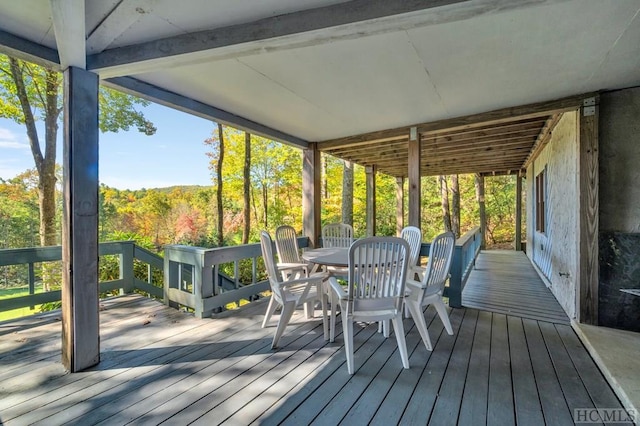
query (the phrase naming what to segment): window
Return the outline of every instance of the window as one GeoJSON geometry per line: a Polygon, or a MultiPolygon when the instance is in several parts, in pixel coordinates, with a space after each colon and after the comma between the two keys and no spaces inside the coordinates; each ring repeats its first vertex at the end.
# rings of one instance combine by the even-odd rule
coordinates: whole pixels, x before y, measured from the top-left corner
{"type": "Polygon", "coordinates": [[[535,177],[535,187],[536,203],[535,207],[536,227],[536,231],[543,233],[545,233],[546,227],[546,199],[547,195],[546,182],[546,167],[535,177]]]}

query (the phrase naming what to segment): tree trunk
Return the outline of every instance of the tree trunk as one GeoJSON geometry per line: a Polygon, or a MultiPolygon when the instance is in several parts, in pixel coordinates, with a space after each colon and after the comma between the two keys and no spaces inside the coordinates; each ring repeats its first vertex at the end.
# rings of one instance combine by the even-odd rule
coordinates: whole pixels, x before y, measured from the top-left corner
{"type": "Polygon", "coordinates": [[[262,190],[263,212],[263,218],[264,228],[268,230],[268,193],[267,186],[266,182],[262,182],[262,190]]]}
{"type": "Polygon", "coordinates": [[[452,230],[458,239],[461,233],[460,224],[460,195],[458,175],[451,175],[452,211],[452,215],[451,219],[452,223],[452,230]]]}
{"type": "Polygon", "coordinates": [[[219,142],[219,155],[216,169],[217,183],[217,213],[218,217],[217,230],[217,243],[220,248],[224,245],[223,222],[224,222],[223,211],[223,188],[222,169],[224,157],[224,141],[223,126],[219,123],[217,123],[219,142]]]}
{"type": "Polygon", "coordinates": [[[327,168],[327,156],[323,154],[321,162],[321,174],[322,184],[321,188],[322,198],[327,199],[328,197],[328,189],[327,168]]]}
{"type": "MultiPolygon", "coordinates": [[[[61,111],[58,107],[57,103],[60,80],[57,72],[47,69],[44,99],[45,109],[45,154],[43,155],[40,147],[39,140],[31,105],[28,96],[24,79],[23,63],[15,58],[9,58],[9,62],[12,78],[15,84],[18,98],[24,115],[26,128],[32,154],[38,173],[38,186],[40,221],[39,233],[41,246],[57,245],[56,206],[55,198],[56,192],[55,161],[58,124],[58,118],[61,111]]],[[[42,279],[44,291],[50,291],[55,283],[57,274],[54,270],[56,265],[45,263],[42,267],[42,279]]]]}
{"type": "Polygon", "coordinates": [[[450,210],[448,193],[447,182],[446,176],[440,174],[439,181],[441,193],[441,201],[443,217],[443,220],[445,231],[452,231],[450,210]]]}
{"type": "Polygon", "coordinates": [[[353,226],[353,203],[354,181],[354,167],[353,163],[345,160],[344,162],[343,175],[342,200],[342,222],[353,226]]]}
{"type": "Polygon", "coordinates": [[[250,231],[250,193],[251,183],[250,179],[251,157],[251,134],[245,132],[245,157],[243,173],[244,182],[243,183],[243,221],[244,219],[243,229],[242,244],[248,244],[250,231]]]}
{"type": "Polygon", "coordinates": [[[56,187],[55,164],[58,122],[60,111],[57,104],[59,87],[60,83],[58,73],[52,70],[46,70],[45,117],[45,151],[44,156],[41,150],[34,117],[27,93],[22,62],[14,58],[9,58],[11,74],[15,84],[18,98],[24,115],[26,128],[31,150],[38,173],[38,184],[40,215],[40,242],[42,246],[57,245],[57,237],[55,191],[56,187]]]}
{"type": "Polygon", "coordinates": [[[478,174],[475,174],[475,182],[476,196],[479,208],[479,215],[481,234],[481,248],[485,250],[486,244],[486,230],[487,232],[486,221],[485,201],[484,192],[484,178],[478,174]]]}

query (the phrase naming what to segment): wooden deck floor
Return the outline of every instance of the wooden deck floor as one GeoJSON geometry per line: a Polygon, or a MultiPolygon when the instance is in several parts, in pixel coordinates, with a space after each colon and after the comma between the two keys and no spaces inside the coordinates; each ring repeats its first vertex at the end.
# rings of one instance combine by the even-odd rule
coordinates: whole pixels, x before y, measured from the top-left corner
{"type": "Polygon", "coordinates": [[[526,318],[565,324],[571,323],[568,317],[549,289],[544,284],[523,252],[501,250],[481,251],[476,261],[476,266],[469,278],[462,294],[462,305],[467,307],[526,318]]]}
{"type": "Polygon", "coordinates": [[[94,370],[66,375],[60,364],[60,323],[56,315],[0,324],[0,423],[7,425],[108,424],[245,424],[460,424],[504,425],[515,424],[571,425],[573,408],[621,406],[570,326],[466,308],[451,310],[454,335],[448,336],[430,308],[427,312],[434,349],[431,353],[423,346],[411,319],[405,320],[411,368],[403,371],[394,338],[384,340],[374,326],[357,327],[355,356],[357,372],[354,376],[347,375],[341,333],[333,344],[324,341],[320,319],[306,321],[296,313],[282,340],[283,348],[272,352],[270,344],[274,327],[259,328],[266,305],[263,300],[213,319],[200,320],[139,296],[131,295],[104,301],[101,316],[102,361],[94,370]]]}

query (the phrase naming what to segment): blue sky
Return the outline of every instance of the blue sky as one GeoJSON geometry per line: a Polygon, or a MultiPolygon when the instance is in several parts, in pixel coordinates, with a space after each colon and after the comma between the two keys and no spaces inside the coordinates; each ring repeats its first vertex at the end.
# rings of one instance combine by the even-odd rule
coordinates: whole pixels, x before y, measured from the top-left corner
{"type": "MultiPolygon", "coordinates": [[[[156,104],[143,108],[145,116],[155,124],[157,131],[154,136],[147,136],[136,131],[100,134],[99,175],[101,183],[120,189],[134,189],[162,187],[176,185],[210,185],[212,181],[203,141],[211,136],[215,126],[213,122],[156,104]]],[[[10,120],[0,119],[0,178],[9,179],[26,170],[35,167],[24,125],[19,125],[10,120]]],[[[57,163],[62,165],[62,126],[60,124],[57,163]]],[[[42,140],[45,133],[40,125],[39,133],[42,140]]]]}

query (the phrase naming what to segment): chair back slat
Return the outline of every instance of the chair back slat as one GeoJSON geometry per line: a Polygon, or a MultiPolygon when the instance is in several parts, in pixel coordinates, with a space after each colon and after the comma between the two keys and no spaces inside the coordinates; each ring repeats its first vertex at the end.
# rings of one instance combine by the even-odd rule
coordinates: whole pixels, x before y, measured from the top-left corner
{"type": "Polygon", "coordinates": [[[292,226],[284,225],[277,228],[275,234],[276,248],[278,256],[280,262],[285,263],[302,263],[300,256],[297,237],[295,229],[292,226]]]}
{"type": "Polygon", "coordinates": [[[277,273],[276,264],[273,251],[273,242],[269,233],[263,230],[260,234],[260,239],[262,254],[272,291],[277,301],[283,301],[283,294],[281,294],[281,288],[279,284],[282,282],[281,274],[277,273]]]}
{"type": "Polygon", "coordinates": [[[451,232],[445,232],[436,237],[431,244],[427,268],[423,278],[423,283],[429,286],[438,285],[443,289],[450,270],[455,246],[455,235],[451,232]]]}
{"type": "Polygon", "coordinates": [[[339,223],[325,225],[322,229],[322,243],[323,247],[333,248],[334,247],[341,247],[346,248],[350,247],[353,242],[353,229],[351,225],[339,223]]]}
{"type": "Polygon", "coordinates": [[[409,267],[417,265],[419,260],[420,253],[422,241],[422,233],[419,227],[412,226],[408,226],[403,228],[400,236],[408,242],[410,247],[410,252],[408,264],[409,267]]]}
{"type": "Polygon", "coordinates": [[[371,237],[354,242],[351,246],[349,252],[349,281],[347,314],[355,314],[359,311],[390,310],[396,312],[401,308],[406,278],[407,264],[410,249],[408,244],[405,240],[395,237],[371,237]]]}

